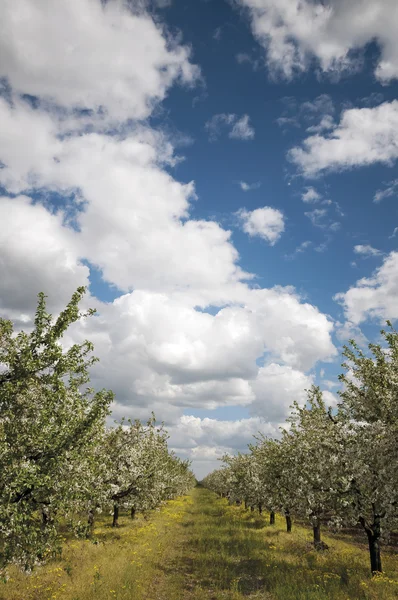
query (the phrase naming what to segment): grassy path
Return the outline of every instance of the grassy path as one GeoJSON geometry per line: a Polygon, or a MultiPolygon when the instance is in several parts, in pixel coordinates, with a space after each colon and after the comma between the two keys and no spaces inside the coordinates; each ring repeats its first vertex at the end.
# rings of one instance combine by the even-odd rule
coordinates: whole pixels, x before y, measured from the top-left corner
{"type": "Polygon", "coordinates": [[[309,529],[295,527],[292,534],[285,533],[283,519],[278,519],[275,526],[267,525],[267,515],[262,517],[238,507],[233,507],[206,490],[197,487],[189,496],[170,502],[146,520],[141,516],[132,522],[126,515],[121,520],[121,527],[117,530],[111,529],[109,516],[105,518],[97,525],[92,541],[69,540],[65,545],[62,559],[37,570],[30,577],[14,571],[8,583],[0,583],[0,600],[256,600],[352,600],[389,600],[398,597],[398,571],[397,558],[385,556],[384,563],[388,576],[374,581],[369,580],[366,548],[334,536],[324,536],[330,547],[329,551],[318,553],[311,548],[309,529]]]}

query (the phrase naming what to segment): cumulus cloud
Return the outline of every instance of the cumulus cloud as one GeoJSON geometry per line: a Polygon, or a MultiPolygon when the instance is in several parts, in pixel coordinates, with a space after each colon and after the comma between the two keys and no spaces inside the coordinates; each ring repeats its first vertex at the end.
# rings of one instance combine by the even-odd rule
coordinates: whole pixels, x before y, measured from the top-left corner
{"type": "Polygon", "coordinates": [[[380,250],[374,248],[370,245],[358,245],[354,246],[354,252],[359,255],[365,257],[365,258],[370,257],[380,256],[382,254],[380,250]]]}
{"type": "Polygon", "coordinates": [[[170,436],[170,444],[179,455],[189,458],[192,462],[196,474],[200,478],[212,470],[220,466],[219,460],[226,454],[233,454],[237,451],[246,452],[248,444],[253,442],[253,436],[260,433],[274,437],[279,435],[278,426],[268,423],[261,418],[257,417],[246,418],[235,421],[219,420],[208,418],[203,419],[189,415],[181,417],[169,430],[170,436]]]}
{"type": "Polygon", "coordinates": [[[313,381],[313,377],[289,366],[272,363],[266,366],[261,368],[256,379],[253,383],[253,389],[255,393],[255,399],[251,405],[251,409],[255,415],[263,416],[266,420],[274,423],[283,422],[290,409],[294,401],[304,405],[307,397],[305,390],[310,388],[313,381]]]}
{"type": "Polygon", "coordinates": [[[343,323],[337,321],[336,324],[335,333],[337,338],[340,342],[347,343],[351,339],[355,339],[360,346],[365,347],[369,342],[360,327],[348,320],[343,323]]]}
{"type": "Polygon", "coordinates": [[[245,208],[238,211],[237,215],[242,225],[242,229],[252,237],[260,237],[272,245],[274,245],[280,238],[285,229],[284,218],[283,214],[280,210],[269,207],[262,207],[248,212],[245,208]]]}
{"type": "Polygon", "coordinates": [[[273,434],[277,433],[277,428],[257,417],[247,418],[235,421],[218,420],[209,418],[202,419],[194,416],[182,416],[177,423],[171,430],[171,438],[173,445],[185,449],[188,445],[193,446],[206,447],[223,446],[243,450],[252,437],[260,431],[269,434],[273,434]]]}
{"type": "Polygon", "coordinates": [[[354,108],[348,109],[343,112],[339,123],[326,135],[312,135],[306,138],[301,147],[294,147],[289,153],[289,158],[300,170],[305,177],[312,177],[324,171],[335,171],[379,163],[392,165],[398,157],[398,101],[394,100],[372,108],[354,108]]]}
{"type": "Polygon", "coordinates": [[[356,325],[369,319],[375,319],[382,322],[388,319],[394,320],[398,318],[398,309],[396,300],[398,292],[398,252],[391,252],[385,259],[383,263],[374,273],[370,278],[365,278],[361,279],[345,293],[340,293],[335,296],[336,300],[341,303],[344,308],[347,319],[356,325]]]}
{"type": "MultiPolygon", "coordinates": [[[[290,289],[247,290],[241,304],[223,308],[215,315],[196,310],[186,297],[137,291],[121,296],[112,303],[98,305],[98,316],[73,329],[74,339],[91,339],[101,360],[92,372],[98,387],[107,385],[115,391],[119,403],[126,405],[147,406],[163,404],[162,417],[167,414],[168,406],[207,408],[229,405],[250,405],[256,398],[253,382],[259,375],[258,358],[287,366],[296,371],[308,371],[318,359],[328,360],[336,351],[330,338],[333,324],[314,307],[300,302],[290,289]]],[[[265,416],[265,404],[261,414],[265,416]]]]}
{"type": "Polygon", "coordinates": [[[89,284],[89,268],[80,263],[77,241],[77,232],[63,226],[61,215],[52,215],[40,204],[33,205],[28,197],[21,196],[14,198],[0,197],[0,222],[4,225],[0,227],[1,269],[0,298],[0,308],[2,315],[21,323],[29,323],[32,308],[36,306],[36,296],[39,291],[50,291],[49,308],[55,311],[62,309],[78,286],[89,284]]]}
{"type": "Polygon", "coordinates": [[[18,1],[18,9],[12,0],[5,0],[0,7],[0,71],[16,92],[37,96],[67,109],[88,109],[113,119],[146,118],[151,113],[154,103],[163,99],[169,87],[176,81],[191,85],[199,75],[199,69],[189,61],[190,51],[188,47],[180,45],[164,33],[159,25],[143,10],[133,13],[122,0],[114,0],[104,3],[97,0],[70,0],[56,3],[48,1],[33,3],[29,0],[18,1]]]}
{"type": "Polygon", "coordinates": [[[398,47],[396,43],[396,32],[398,24],[398,9],[395,0],[330,0],[326,2],[307,0],[236,0],[236,3],[248,9],[253,34],[265,50],[268,68],[272,76],[280,76],[289,79],[307,70],[315,60],[321,72],[336,74],[355,71],[361,68],[362,62],[360,52],[368,44],[376,40],[380,49],[380,56],[376,66],[375,75],[383,84],[398,77],[398,47]]]}
{"type": "Polygon", "coordinates": [[[234,139],[249,140],[254,138],[255,134],[255,130],[250,124],[250,118],[246,114],[239,118],[236,114],[230,114],[222,113],[214,115],[210,120],[206,122],[205,127],[209,136],[209,140],[213,142],[218,140],[224,129],[225,130],[229,130],[228,137],[234,139]]]}

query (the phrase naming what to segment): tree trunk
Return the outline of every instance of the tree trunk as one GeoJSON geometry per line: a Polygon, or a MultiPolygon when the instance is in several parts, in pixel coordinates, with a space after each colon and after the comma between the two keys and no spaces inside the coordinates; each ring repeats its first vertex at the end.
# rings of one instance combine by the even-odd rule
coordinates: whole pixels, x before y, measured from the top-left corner
{"type": "Polygon", "coordinates": [[[370,556],[371,570],[372,574],[378,573],[378,572],[382,573],[382,568],[380,548],[380,542],[379,537],[375,536],[373,532],[366,530],[368,539],[370,556]]]}
{"type": "Polygon", "coordinates": [[[248,503],[246,499],[244,502],[245,511],[246,510],[248,509],[248,503]]]}
{"type": "Polygon", "coordinates": [[[380,515],[374,515],[374,520],[371,526],[367,525],[364,519],[360,519],[360,522],[364,528],[368,538],[369,552],[370,556],[371,570],[372,574],[381,573],[382,571],[382,567],[380,547],[380,540],[381,530],[380,515]]]}
{"type": "Polygon", "coordinates": [[[270,525],[274,525],[275,523],[275,512],[272,510],[270,513],[270,525]]]}
{"type": "Polygon", "coordinates": [[[134,519],[135,518],[136,510],[134,506],[132,506],[131,509],[131,519],[134,519]]]}
{"type": "Polygon", "coordinates": [[[262,503],[259,503],[258,505],[258,509],[260,516],[262,513],[262,503]]]}
{"type": "Polygon", "coordinates": [[[252,511],[253,513],[255,508],[252,504],[250,508],[251,509],[251,513],[252,511]]]}
{"type": "Polygon", "coordinates": [[[320,522],[318,518],[313,519],[313,533],[314,545],[316,549],[318,549],[322,547],[321,534],[321,527],[320,522]]]}
{"type": "Polygon", "coordinates": [[[118,527],[119,510],[119,506],[116,502],[114,505],[113,518],[112,528],[113,527],[118,527]]]}
{"type": "Polygon", "coordinates": [[[49,511],[47,507],[43,507],[42,510],[42,528],[44,529],[51,523],[51,519],[49,511]]]}
{"type": "Polygon", "coordinates": [[[88,524],[91,529],[93,528],[94,524],[94,512],[91,508],[88,512],[88,524]]]}
{"type": "Polygon", "coordinates": [[[286,524],[286,531],[289,533],[291,533],[292,529],[292,521],[291,516],[289,511],[287,511],[285,512],[286,524]]]}

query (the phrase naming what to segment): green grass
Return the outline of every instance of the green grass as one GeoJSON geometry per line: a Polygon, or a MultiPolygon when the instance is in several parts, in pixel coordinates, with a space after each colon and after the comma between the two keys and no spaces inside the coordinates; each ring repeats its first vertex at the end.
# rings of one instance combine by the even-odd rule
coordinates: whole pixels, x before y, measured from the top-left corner
{"type": "Polygon", "coordinates": [[[71,540],[66,543],[62,559],[38,569],[30,577],[13,570],[9,581],[0,585],[0,600],[223,600],[261,599],[266,600],[313,600],[334,599],[384,600],[398,598],[398,563],[396,555],[383,553],[386,575],[372,580],[369,575],[368,555],[365,544],[359,544],[349,537],[325,535],[324,539],[330,546],[328,551],[317,552],[311,547],[311,529],[293,525],[293,534],[284,532],[284,519],[277,517],[276,526],[268,526],[267,515],[262,516],[228,504],[205,489],[197,488],[189,496],[170,502],[159,511],[155,511],[147,522],[141,515],[134,523],[125,515],[121,520],[121,527],[115,531],[109,527],[109,517],[100,522],[94,533],[96,542],[71,540]]]}

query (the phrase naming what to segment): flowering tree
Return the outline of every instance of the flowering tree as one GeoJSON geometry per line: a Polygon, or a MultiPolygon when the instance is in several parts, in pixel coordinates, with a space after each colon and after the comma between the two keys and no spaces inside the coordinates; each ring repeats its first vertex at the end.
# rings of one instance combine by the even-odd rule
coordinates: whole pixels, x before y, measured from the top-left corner
{"type": "Polygon", "coordinates": [[[239,453],[234,456],[225,455],[222,460],[229,467],[230,473],[230,487],[228,497],[231,502],[244,502],[245,508],[249,506],[252,508],[261,504],[261,498],[259,482],[257,475],[257,467],[253,455],[239,453]]]}
{"type": "Polygon", "coordinates": [[[321,522],[327,520],[337,525],[361,525],[367,535],[372,573],[382,572],[381,551],[381,540],[398,527],[398,457],[397,450],[398,428],[398,334],[388,321],[389,330],[381,332],[384,344],[369,344],[369,353],[365,354],[353,340],[343,350],[345,373],[339,377],[345,388],[339,393],[341,401],[336,412],[326,408],[320,389],[314,386],[309,390],[307,406],[302,407],[293,403],[293,412],[289,419],[290,429],[283,430],[281,441],[260,437],[255,445],[250,446],[251,455],[241,455],[227,459],[228,466],[212,473],[204,481],[205,485],[221,494],[227,489],[229,494],[255,502],[258,498],[285,513],[288,532],[291,527],[291,513],[308,518],[312,522],[315,547],[322,548],[321,535],[321,522]]]}
{"type": "Polygon", "coordinates": [[[187,461],[182,461],[169,451],[167,445],[167,433],[162,426],[157,426],[154,416],[144,426],[140,421],[128,422],[123,421],[120,425],[107,431],[102,451],[103,461],[105,472],[102,484],[104,491],[104,498],[103,503],[105,507],[111,505],[113,512],[113,526],[117,528],[120,508],[130,508],[132,517],[138,511],[146,511],[159,505],[162,501],[183,493],[193,485],[194,479],[187,461]]]}
{"type": "Polygon", "coordinates": [[[350,434],[346,439],[346,459],[351,471],[351,475],[347,491],[350,496],[345,518],[352,522],[361,524],[368,538],[371,568],[372,572],[382,572],[380,544],[383,533],[386,537],[398,524],[398,470],[397,451],[398,417],[398,335],[389,324],[390,330],[381,332],[386,345],[374,344],[369,345],[370,354],[366,356],[353,340],[344,350],[346,361],[343,365],[347,372],[339,377],[345,387],[340,394],[341,400],[339,411],[350,424],[350,434]]]}
{"type": "Polygon", "coordinates": [[[222,468],[215,470],[206,476],[202,481],[202,485],[218,494],[221,497],[229,497],[230,494],[233,488],[232,477],[232,472],[230,467],[224,466],[222,468]]]}
{"type": "Polygon", "coordinates": [[[287,454],[290,458],[287,468],[290,474],[291,482],[290,498],[295,497],[295,512],[301,516],[309,518],[313,528],[314,546],[321,549],[324,545],[321,540],[321,520],[330,519],[340,510],[340,503],[346,504],[344,495],[349,477],[342,459],[347,431],[344,422],[334,418],[326,406],[319,388],[314,385],[308,392],[308,401],[306,406],[300,407],[297,403],[293,404],[293,412],[289,418],[291,425],[290,430],[283,433],[282,444],[287,450],[287,454]]]}
{"type": "Polygon", "coordinates": [[[83,389],[89,380],[88,369],[96,359],[91,356],[92,346],[88,341],[65,350],[61,344],[62,337],[70,325],[83,317],[93,314],[92,309],[84,315],[79,312],[78,305],[86,289],[80,287],[55,322],[46,311],[45,295],[40,294],[32,333],[14,333],[12,323],[0,318],[0,473],[0,532],[2,540],[0,551],[1,567],[12,561],[28,568],[58,549],[59,518],[67,512],[78,497],[84,484],[84,471],[81,456],[89,457],[103,428],[113,393],[104,391],[95,393],[89,388],[83,389]]]}
{"type": "Polygon", "coordinates": [[[292,438],[286,437],[283,441],[267,438],[260,436],[256,445],[249,446],[258,463],[259,477],[262,483],[263,493],[263,497],[267,498],[267,503],[270,508],[272,517],[272,512],[279,510],[285,515],[287,532],[291,532],[292,526],[292,514],[297,511],[297,496],[295,488],[295,481],[294,474],[297,469],[295,452],[292,438]]]}

